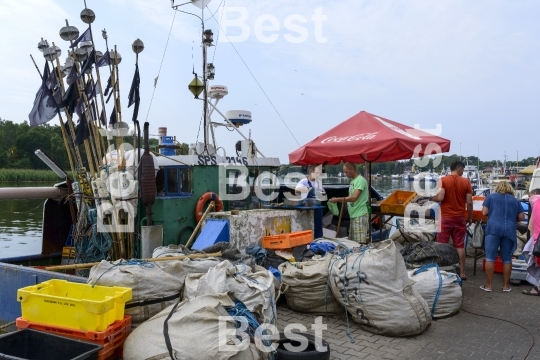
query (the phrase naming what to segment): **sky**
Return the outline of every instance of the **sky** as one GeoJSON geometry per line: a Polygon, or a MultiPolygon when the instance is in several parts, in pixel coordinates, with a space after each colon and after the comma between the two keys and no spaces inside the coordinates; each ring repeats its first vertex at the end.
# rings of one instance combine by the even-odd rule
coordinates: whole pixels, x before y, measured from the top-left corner
{"type": "MultiPolygon", "coordinates": [[[[538,136],[540,65],[540,2],[533,0],[442,0],[438,1],[406,0],[296,0],[251,1],[243,0],[212,0],[205,10],[205,28],[213,30],[215,46],[209,50],[209,61],[215,64],[216,76],[211,85],[227,85],[229,93],[218,105],[218,110],[250,110],[254,122],[239,129],[248,137],[249,133],[259,149],[268,157],[279,157],[282,163],[288,163],[288,154],[360,111],[366,111],[411,126],[418,124],[421,129],[435,129],[440,123],[442,137],[452,140],[450,155],[479,156],[481,160],[502,160],[505,154],[511,159],[540,156],[538,136]]],[[[164,126],[178,141],[190,144],[202,139],[201,120],[202,102],[194,99],[187,86],[193,78],[192,70],[201,75],[200,19],[188,14],[172,11],[170,0],[87,0],[87,6],[97,14],[93,27],[97,50],[106,51],[100,30],[107,29],[110,47],[116,45],[123,59],[120,65],[121,97],[124,120],[131,124],[132,108],[127,109],[127,97],[135,66],[135,57],[130,44],[139,37],[146,47],[139,57],[141,88],[140,122],[150,121],[150,134],[157,134],[157,128],[164,126]],[[171,25],[173,29],[163,58],[171,25]],[[160,71],[156,89],[153,83],[160,71]]],[[[41,70],[45,61],[36,46],[41,37],[61,47],[63,64],[69,44],[60,38],[59,31],[66,19],[82,33],[87,26],[78,17],[84,6],[83,0],[0,0],[0,118],[19,122],[26,121],[41,80],[28,54],[33,55],[41,70]]],[[[217,144],[230,155],[240,135],[220,126],[216,131],[217,144]]],[[[191,3],[178,9],[200,15],[202,11],[191,3]]],[[[108,70],[102,68],[102,77],[108,78],[108,70]]],[[[214,113],[212,121],[223,121],[214,113]]]]}

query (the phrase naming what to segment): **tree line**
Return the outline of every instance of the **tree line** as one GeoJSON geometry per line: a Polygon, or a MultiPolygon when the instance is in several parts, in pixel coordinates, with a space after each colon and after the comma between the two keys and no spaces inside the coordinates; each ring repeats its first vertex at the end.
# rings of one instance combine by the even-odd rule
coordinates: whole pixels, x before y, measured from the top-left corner
{"type": "MultiPolygon", "coordinates": [[[[27,121],[20,123],[15,123],[8,120],[4,120],[0,118],[0,169],[49,169],[35,154],[35,150],[39,149],[43,151],[63,169],[68,170],[70,166],[60,126],[56,125],[47,124],[36,127],[30,127],[27,121]]],[[[152,151],[158,152],[158,140],[154,138],[150,138],[149,144],[152,151]]],[[[178,155],[188,154],[188,144],[182,143],[177,151],[178,155]]],[[[133,136],[125,136],[122,141],[133,145],[134,141],[133,136]]],[[[84,147],[80,145],[79,150],[84,162],[86,158],[84,147]]],[[[142,139],[141,141],[141,147],[143,147],[142,139]]]]}
{"type": "MultiPolygon", "coordinates": [[[[0,119],[0,169],[49,169],[34,153],[36,149],[42,150],[62,168],[66,170],[70,168],[67,154],[60,126],[47,124],[36,127],[30,127],[28,122],[17,123],[0,119]]],[[[439,172],[444,168],[448,168],[453,161],[462,160],[472,165],[479,165],[480,169],[490,167],[501,166],[502,160],[479,161],[476,156],[462,157],[455,154],[450,155],[443,155],[440,163],[435,167],[432,158],[424,167],[417,167],[413,170],[422,171],[432,171],[439,172]]],[[[414,165],[414,159],[381,163],[372,163],[372,174],[378,173],[382,175],[401,174],[408,170],[414,165]]],[[[325,169],[328,175],[338,175],[342,170],[342,165],[326,165],[325,169]]],[[[518,161],[519,166],[536,165],[537,158],[529,157],[518,161]]],[[[176,152],[178,156],[188,154],[189,148],[187,143],[179,143],[180,148],[176,152]]],[[[149,142],[152,151],[158,152],[158,140],[152,137],[149,142]]],[[[125,136],[122,141],[133,145],[134,141],[133,136],[125,136]]],[[[79,147],[83,161],[86,157],[83,146],[79,147]]],[[[301,171],[306,172],[308,168],[295,167],[295,171],[301,171]]],[[[507,167],[516,165],[516,161],[507,161],[507,167]]],[[[359,171],[363,173],[365,165],[359,165],[359,171]]],[[[290,167],[286,167],[281,170],[286,173],[290,167]]],[[[143,146],[141,139],[141,147],[143,146]]]]}

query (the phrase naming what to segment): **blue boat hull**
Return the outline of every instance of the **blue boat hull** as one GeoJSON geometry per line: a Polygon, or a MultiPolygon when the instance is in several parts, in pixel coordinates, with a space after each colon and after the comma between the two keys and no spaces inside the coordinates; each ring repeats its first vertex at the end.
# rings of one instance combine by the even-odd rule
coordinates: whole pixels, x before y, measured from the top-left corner
{"type": "Polygon", "coordinates": [[[74,282],[86,283],[86,278],[43,270],[5,263],[0,263],[0,324],[10,322],[21,316],[21,308],[20,304],[17,300],[17,290],[24,287],[34,285],[52,279],[62,279],[74,282]]]}

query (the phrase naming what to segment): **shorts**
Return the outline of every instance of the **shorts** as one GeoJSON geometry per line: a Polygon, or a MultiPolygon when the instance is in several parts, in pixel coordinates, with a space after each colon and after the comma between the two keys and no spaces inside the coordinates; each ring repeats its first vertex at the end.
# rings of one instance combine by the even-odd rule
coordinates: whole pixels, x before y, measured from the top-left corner
{"type": "Polygon", "coordinates": [[[465,241],[467,223],[465,217],[453,217],[449,218],[441,218],[441,231],[437,235],[437,243],[448,243],[451,236],[455,248],[459,249],[463,249],[465,241]]]}
{"type": "Polygon", "coordinates": [[[350,226],[348,239],[357,242],[361,244],[367,244],[369,223],[368,219],[369,215],[365,213],[365,215],[355,218],[350,218],[350,226]]]}
{"type": "Polygon", "coordinates": [[[496,259],[499,248],[500,248],[500,255],[502,259],[503,264],[512,264],[512,256],[514,244],[513,240],[509,238],[503,236],[495,235],[490,234],[485,236],[485,244],[486,262],[494,262],[496,259]]]}

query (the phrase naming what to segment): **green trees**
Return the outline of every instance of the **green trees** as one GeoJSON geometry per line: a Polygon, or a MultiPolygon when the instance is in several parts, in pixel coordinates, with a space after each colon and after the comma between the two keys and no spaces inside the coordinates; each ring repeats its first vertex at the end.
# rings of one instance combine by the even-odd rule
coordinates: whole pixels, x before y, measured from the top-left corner
{"type": "MultiPolygon", "coordinates": [[[[69,161],[61,131],[60,126],[47,124],[36,127],[30,127],[28,122],[17,123],[7,120],[0,119],[0,169],[49,169],[34,153],[36,149],[41,149],[62,168],[66,170],[70,169],[69,161]]],[[[183,155],[188,153],[188,144],[182,143],[176,154],[183,155]]],[[[158,152],[158,140],[152,138],[150,141],[150,147],[152,151],[158,152]]],[[[127,142],[133,145],[133,136],[123,138],[123,142],[127,142]]],[[[82,155],[83,161],[86,161],[84,147],[80,145],[79,149],[82,155]]],[[[141,141],[141,147],[143,147],[142,140],[141,141]]]]}

